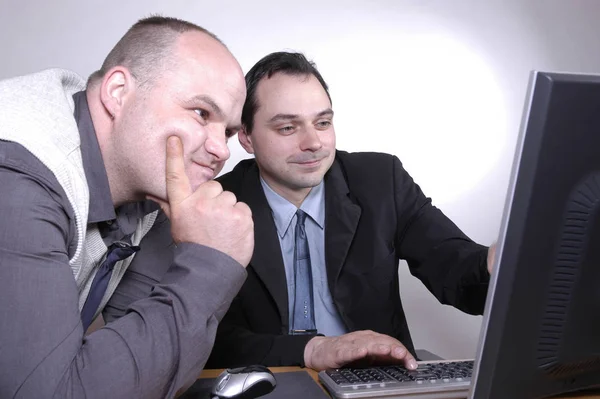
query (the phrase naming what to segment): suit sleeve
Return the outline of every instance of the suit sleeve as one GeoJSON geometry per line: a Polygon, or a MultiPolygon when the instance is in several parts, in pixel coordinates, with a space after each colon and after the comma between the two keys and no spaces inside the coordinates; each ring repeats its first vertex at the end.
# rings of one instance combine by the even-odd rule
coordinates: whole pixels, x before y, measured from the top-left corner
{"type": "Polygon", "coordinates": [[[289,335],[256,333],[251,330],[247,322],[238,296],[234,300],[229,310],[219,326],[213,352],[208,360],[207,367],[212,368],[237,367],[255,364],[260,364],[271,367],[278,366],[299,366],[304,367],[304,349],[306,345],[316,335],[289,335]]]}
{"type": "Polygon", "coordinates": [[[483,314],[490,276],[487,267],[487,247],[477,244],[469,238],[426,197],[401,164],[397,157],[393,157],[394,192],[398,219],[396,246],[400,258],[407,260],[411,274],[420,279],[441,303],[453,306],[469,314],[483,314]]]}
{"type": "Polygon", "coordinates": [[[236,261],[221,252],[194,244],[184,244],[175,249],[169,270],[149,294],[131,303],[123,317],[85,337],[78,307],[78,290],[69,263],[68,237],[71,223],[66,208],[51,195],[52,188],[26,173],[0,167],[0,210],[3,220],[0,224],[0,351],[0,397],[5,398],[171,398],[181,388],[193,382],[201,370],[211,350],[220,312],[227,308],[244,281],[245,271],[236,261]]]}

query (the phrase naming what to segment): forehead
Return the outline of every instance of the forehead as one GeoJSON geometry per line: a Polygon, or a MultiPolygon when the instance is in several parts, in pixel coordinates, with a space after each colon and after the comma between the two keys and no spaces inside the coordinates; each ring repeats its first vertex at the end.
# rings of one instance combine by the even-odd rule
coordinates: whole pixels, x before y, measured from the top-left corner
{"type": "Polygon", "coordinates": [[[289,75],[282,73],[277,73],[269,78],[264,78],[258,83],[256,91],[256,97],[259,107],[256,113],[268,117],[280,113],[306,115],[310,115],[314,113],[320,112],[324,109],[332,107],[327,94],[317,78],[312,75],[289,75]]]}
{"type": "Polygon", "coordinates": [[[177,39],[174,45],[171,63],[164,75],[164,83],[168,85],[167,90],[172,89],[178,96],[187,97],[201,95],[208,95],[214,98],[220,107],[228,108],[227,104],[232,102],[237,103],[245,99],[245,83],[243,73],[239,64],[227,49],[215,39],[201,32],[186,32],[177,39]]]}

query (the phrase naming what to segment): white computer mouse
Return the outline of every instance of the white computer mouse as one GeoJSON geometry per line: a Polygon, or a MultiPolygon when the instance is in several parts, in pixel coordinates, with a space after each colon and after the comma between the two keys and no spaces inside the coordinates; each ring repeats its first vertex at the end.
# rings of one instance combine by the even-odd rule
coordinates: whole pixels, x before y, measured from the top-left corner
{"type": "Polygon", "coordinates": [[[272,372],[266,367],[258,365],[249,366],[224,370],[216,379],[211,392],[213,398],[230,399],[253,399],[270,393],[276,387],[276,381],[272,372]]]}

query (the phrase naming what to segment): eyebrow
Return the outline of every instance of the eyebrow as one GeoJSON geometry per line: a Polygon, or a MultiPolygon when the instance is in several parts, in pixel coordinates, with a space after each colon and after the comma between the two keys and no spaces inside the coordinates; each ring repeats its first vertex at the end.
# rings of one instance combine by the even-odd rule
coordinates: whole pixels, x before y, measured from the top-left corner
{"type": "Polygon", "coordinates": [[[317,117],[328,116],[332,116],[334,115],[334,111],[330,108],[329,108],[322,111],[317,114],[317,117]]]}
{"type": "Polygon", "coordinates": [[[210,96],[206,95],[198,95],[194,97],[186,102],[192,105],[199,103],[197,102],[202,102],[206,104],[210,107],[212,112],[217,115],[218,118],[223,119],[224,119],[224,114],[220,107],[217,104],[210,96]]]}
{"type": "MultiPolygon", "coordinates": [[[[281,121],[286,121],[290,120],[299,119],[300,116],[297,114],[277,114],[270,119],[269,119],[268,123],[273,123],[281,121]]],[[[316,114],[316,117],[331,116],[333,116],[334,112],[331,108],[328,108],[316,114]]]]}

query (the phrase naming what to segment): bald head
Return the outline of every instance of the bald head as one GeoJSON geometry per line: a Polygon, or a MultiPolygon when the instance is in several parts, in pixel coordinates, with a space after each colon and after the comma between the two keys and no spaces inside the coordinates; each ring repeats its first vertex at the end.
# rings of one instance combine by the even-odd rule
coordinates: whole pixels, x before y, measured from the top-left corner
{"type": "Polygon", "coordinates": [[[241,126],[241,111],[246,93],[243,72],[234,56],[212,33],[187,22],[165,18],[153,18],[134,25],[110,53],[101,70],[93,75],[86,91],[90,113],[105,164],[114,204],[143,200],[147,194],[160,199],[166,199],[165,173],[165,149],[168,136],[178,136],[183,144],[186,170],[191,186],[197,187],[218,173],[229,156],[227,138],[235,133],[241,126]]]}
{"type": "Polygon", "coordinates": [[[182,34],[192,32],[206,36],[207,42],[212,42],[216,45],[226,47],[214,34],[199,26],[189,22],[175,18],[156,16],[138,20],[126,33],[110,52],[104,61],[102,67],[91,75],[88,81],[88,86],[92,86],[100,82],[108,71],[117,66],[126,67],[141,88],[152,86],[157,77],[164,71],[172,67],[175,60],[171,56],[177,40],[182,34]]]}

